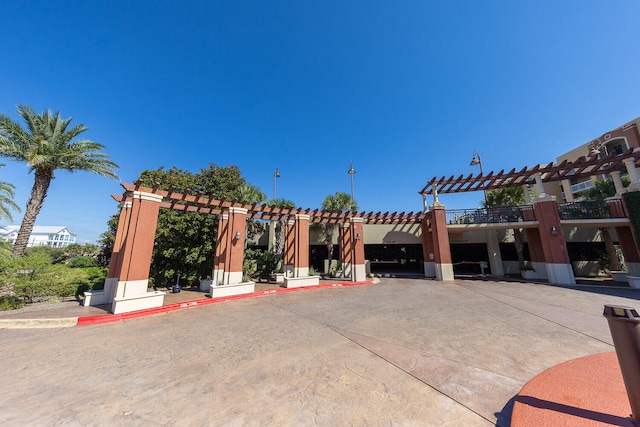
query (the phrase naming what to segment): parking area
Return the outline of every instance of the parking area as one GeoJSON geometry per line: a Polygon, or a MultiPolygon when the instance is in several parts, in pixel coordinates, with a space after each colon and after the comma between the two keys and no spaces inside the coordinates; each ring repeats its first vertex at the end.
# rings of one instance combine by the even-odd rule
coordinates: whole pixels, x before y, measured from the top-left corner
{"type": "Polygon", "coordinates": [[[525,383],[548,368],[571,359],[615,350],[602,311],[604,303],[639,307],[640,290],[587,286],[572,289],[545,285],[484,280],[444,282],[418,279],[384,279],[378,284],[269,295],[214,304],[108,324],[58,329],[0,329],[3,380],[0,384],[0,424],[9,426],[38,425],[292,425],[334,425],[509,426],[512,400],[525,383]]]}

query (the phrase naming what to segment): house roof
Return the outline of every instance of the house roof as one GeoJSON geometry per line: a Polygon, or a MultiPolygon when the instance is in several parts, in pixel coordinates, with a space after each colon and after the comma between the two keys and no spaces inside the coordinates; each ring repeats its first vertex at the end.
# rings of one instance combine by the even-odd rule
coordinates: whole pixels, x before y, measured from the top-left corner
{"type": "MultiPolygon", "coordinates": [[[[69,235],[76,235],[73,233],[65,226],[42,226],[34,225],[33,229],[31,234],[56,234],[61,233],[66,231],[69,235]]],[[[0,228],[0,234],[9,234],[15,231],[18,231],[20,227],[19,225],[8,225],[0,228]]]]}

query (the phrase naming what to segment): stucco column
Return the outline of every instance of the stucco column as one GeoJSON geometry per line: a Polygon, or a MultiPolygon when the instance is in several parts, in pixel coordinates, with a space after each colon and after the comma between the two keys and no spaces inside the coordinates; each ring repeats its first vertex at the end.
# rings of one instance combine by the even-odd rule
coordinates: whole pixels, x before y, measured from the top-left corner
{"type": "Polygon", "coordinates": [[[351,229],[350,237],[351,241],[351,259],[352,263],[351,270],[351,281],[356,282],[366,281],[366,271],[364,249],[364,235],[363,230],[364,218],[354,217],[350,219],[351,229]]]}
{"type": "Polygon", "coordinates": [[[111,301],[115,295],[115,290],[118,280],[118,274],[122,266],[123,255],[122,251],[127,232],[130,224],[132,203],[131,201],[124,201],[119,204],[120,210],[112,255],[110,261],[109,268],[105,282],[104,290],[107,301],[111,301]]]}
{"type": "MultiPolygon", "coordinates": [[[[637,276],[640,275],[640,252],[631,226],[622,226],[614,228],[623,254],[627,271],[631,275],[637,276]]],[[[624,218],[628,217],[627,213],[624,206],[624,202],[620,196],[615,196],[606,199],[610,212],[612,218],[624,218]]]]}
{"type": "Polygon", "coordinates": [[[620,195],[624,189],[624,186],[621,177],[621,172],[619,171],[611,171],[610,174],[613,180],[617,196],[618,195],[620,195]]]}
{"type": "Polygon", "coordinates": [[[294,277],[305,277],[309,275],[309,227],[310,215],[296,214],[294,218],[294,239],[293,262],[294,266],[293,271],[294,277]]]}
{"type": "Polygon", "coordinates": [[[539,234],[549,282],[555,284],[575,284],[575,279],[569,257],[557,207],[555,200],[551,198],[543,198],[534,202],[534,206],[535,216],[539,225],[539,234]]]}
{"type": "Polygon", "coordinates": [[[246,237],[246,225],[247,209],[231,207],[219,215],[218,235],[216,243],[213,274],[211,286],[234,284],[242,283],[242,271],[244,252],[244,244],[246,237]]]}
{"type": "Polygon", "coordinates": [[[351,277],[351,273],[353,261],[353,253],[351,245],[352,241],[351,230],[351,226],[350,222],[348,223],[342,223],[338,226],[339,230],[339,236],[340,258],[343,268],[343,277],[351,277]]]}
{"type": "Polygon", "coordinates": [[[536,197],[541,198],[545,197],[546,195],[543,182],[541,173],[537,173],[534,175],[535,183],[535,191],[536,197]]]}
{"type": "Polygon", "coordinates": [[[640,178],[637,170],[635,166],[635,158],[627,158],[623,160],[623,162],[629,175],[631,183],[628,188],[635,191],[640,190],[640,178]]]}
{"type": "Polygon", "coordinates": [[[283,253],[283,271],[285,277],[295,277],[294,273],[295,255],[295,219],[286,219],[285,235],[285,239],[283,253]]]}
{"type": "MultiPolygon", "coordinates": [[[[531,261],[531,266],[535,271],[531,275],[535,278],[548,279],[545,260],[540,237],[539,230],[536,228],[527,228],[525,230],[531,261]]],[[[524,221],[536,221],[535,212],[533,208],[528,206],[522,208],[522,212],[524,221]]]]}
{"type": "Polygon", "coordinates": [[[530,185],[526,184],[522,186],[523,190],[523,192],[526,204],[531,204],[531,199],[529,191],[529,186],[530,185]]]}
{"type": "Polygon", "coordinates": [[[120,210],[118,220],[118,224],[115,235],[113,249],[107,274],[104,284],[103,291],[94,291],[86,292],[83,305],[88,306],[93,306],[111,303],[115,295],[118,282],[118,275],[122,266],[123,253],[122,248],[129,226],[131,215],[132,201],[123,201],[119,203],[120,210]]]}
{"type": "Polygon", "coordinates": [[[436,277],[435,268],[435,258],[433,240],[433,234],[432,234],[430,217],[426,214],[421,223],[421,236],[423,255],[424,273],[425,277],[432,278],[436,277]]]}
{"type": "MultiPolygon", "coordinates": [[[[130,195],[131,205],[128,222],[125,220],[126,228],[121,235],[121,244],[117,260],[111,275],[118,278],[113,295],[112,312],[117,313],[132,310],[128,308],[136,304],[129,304],[126,300],[131,300],[147,294],[150,267],[160,204],[163,196],[145,192],[135,191],[130,195]]],[[[162,298],[160,298],[160,306],[162,303],[162,298]]],[[[125,218],[127,215],[125,207],[125,218]]]]}
{"type": "Polygon", "coordinates": [[[501,256],[501,252],[499,244],[497,230],[486,230],[487,249],[489,258],[489,263],[491,270],[491,274],[494,276],[504,276],[504,269],[501,256]]]}
{"type": "Polygon", "coordinates": [[[436,280],[441,281],[446,281],[454,279],[453,267],[450,249],[449,239],[446,221],[446,214],[444,206],[439,203],[435,204],[430,207],[434,254],[436,280]]]}
{"type": "Polygon", "coordinates": [[[562,186],[565,197],[566,202],[570,203],[574,201],[573,192],[572,194],[571,186],[571,182],[566,179],[561,181],[562,186]]]}

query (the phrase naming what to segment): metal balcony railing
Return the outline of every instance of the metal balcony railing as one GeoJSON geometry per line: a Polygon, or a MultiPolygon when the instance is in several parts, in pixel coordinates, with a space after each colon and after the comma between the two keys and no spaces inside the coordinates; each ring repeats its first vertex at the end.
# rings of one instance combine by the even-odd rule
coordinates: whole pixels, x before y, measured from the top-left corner
{"type": "Polygon", "coordinates": [[[561,220],[592,219],[605,219],[611,217],[609,208],[605,201],[584,201],[582,202],[575,202],[562,204],[558,204],[558,208],[561,220]]]}
{"type": "Polygon", "coordinates": [[[447,222],[450,224],[473,224],[496,223],[520,222],[524,221],[522,211],[525,206],[515,206],[513,207],[479,208],[473,209],[464,209],[447,211],[447,222]]]}

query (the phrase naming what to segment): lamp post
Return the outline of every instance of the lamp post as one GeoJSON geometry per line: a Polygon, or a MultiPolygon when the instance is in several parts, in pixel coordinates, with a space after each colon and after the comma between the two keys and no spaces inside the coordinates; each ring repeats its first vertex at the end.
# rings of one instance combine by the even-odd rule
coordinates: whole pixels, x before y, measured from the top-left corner
{"type": "Polygon", "coordinates": [[[353,203],[354,201],[354,175],[356,172],[354,168],[353,169],[352,161],[350,161],[350,167],[348,171],[349,176],[350,174],[351,184],[351,197],[353,203]]]}
{"type": "Polygon", "coordinates": [[[278,169],[276,166],[274,173],[274,182],[273,197],[274,201],[276,198],[276,181],[280,176],[280,174],[278,169]]]}
{"type": "MultiPolygon", "coordinates": [[[[473,153],[472,159],[469,165],[474,166],[479,165],[480,169],[480,175],[482,176],[484,175],[483,170],[481,158],[477,150],[476,148],[473,153]]],[[[487,201],[486,190],[483,189],[485,204],[485,208],[487,201]]]]}

